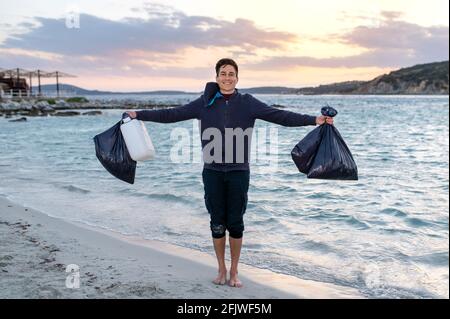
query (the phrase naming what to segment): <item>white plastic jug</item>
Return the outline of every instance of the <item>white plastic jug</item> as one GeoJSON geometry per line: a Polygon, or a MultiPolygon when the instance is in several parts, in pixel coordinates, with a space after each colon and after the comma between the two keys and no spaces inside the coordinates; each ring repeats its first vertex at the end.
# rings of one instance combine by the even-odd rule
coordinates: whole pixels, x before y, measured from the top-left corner
{"type": "Polygon", "coordinates": [[[132,119],[128,116],[124,118],[120,128],[126,144],[129,153],[132,159],[136,161],[142,161],[154,158],[155,150],[152,142],[145,126],[143,122],[136,119],[132,119]]]}

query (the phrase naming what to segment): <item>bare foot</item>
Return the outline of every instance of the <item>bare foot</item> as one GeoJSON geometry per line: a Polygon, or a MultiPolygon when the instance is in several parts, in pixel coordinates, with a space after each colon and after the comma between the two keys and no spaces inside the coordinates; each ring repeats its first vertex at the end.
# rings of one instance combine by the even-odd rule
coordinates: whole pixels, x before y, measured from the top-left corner
{"type": "Polygon", "coordinates": [[[228,283],[230,287],[241,288],[243,285],[241,281],[239,280],[237,272],[236,274],[231,274],[230,272],[230,281],[229,279],[228,283]]]}
{"type": "Polygon", "coordinates": [[[227,282],[226,269],[225,272],[219,272],[218,276],[212,282],[217,285],[223,285],[227,282]]]}

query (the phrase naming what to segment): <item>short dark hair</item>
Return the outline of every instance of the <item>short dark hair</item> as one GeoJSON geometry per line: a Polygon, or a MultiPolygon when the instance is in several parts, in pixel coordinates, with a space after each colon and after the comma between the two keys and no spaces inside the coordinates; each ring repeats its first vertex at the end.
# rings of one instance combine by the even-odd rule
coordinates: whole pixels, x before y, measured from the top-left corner
{"type": "Polygon", "coordinates": [[[216,76],[220,75],[219,74],[220,69],[222,66],[229,65],[233,66],[236,72],[236,77],[238,74],[238,67],[237,63],[233,60],[229,58],[222,58],[224,59],[220,59],[216,64],[215,68],[216,72],[216,76]]]}

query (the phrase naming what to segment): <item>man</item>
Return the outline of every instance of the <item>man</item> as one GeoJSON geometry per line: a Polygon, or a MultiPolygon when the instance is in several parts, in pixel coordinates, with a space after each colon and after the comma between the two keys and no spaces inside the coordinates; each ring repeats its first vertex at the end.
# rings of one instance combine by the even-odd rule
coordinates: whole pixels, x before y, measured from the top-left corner
{"type": "Polygon", "coordinates": [[[163,123],[169,123],[191,119],[196,119],[200,120],[204,167],[202,174],[205,194],[205,204],[210,216],[210,226],[212,233],[214,247],[218,263],[218,275],[212,283],[223,285],[227,282],[227,270],[225,262],[226,231],[228,231],[231,258],[230,277],[227,283],[233,287],[242,287],[242,283],[238,277],[238,268],[244,228],[243,218],[246,208],[250,174],[249,169],[249,153],[250,147],[249,136],[240,140],[234,136],[230,137],[226,134],[235,130],[250,131],[250,135],[256,119],[260,119],[285,126],[321,125],[325,123],[333,124],[333,118],[322,116],[317,117],[281,110],[267,105],[248,94],[242,94],[235,88],[238,81],[238,65],[231,59],[220,59],[216,65],[216,83],[207,83],[203,96],[183,106],[171,109],[134,111],[126,112],[133,118],[145,121],[151,121],[163,123]],[[211,148],[212,141],[215,147],[211,148]]]}

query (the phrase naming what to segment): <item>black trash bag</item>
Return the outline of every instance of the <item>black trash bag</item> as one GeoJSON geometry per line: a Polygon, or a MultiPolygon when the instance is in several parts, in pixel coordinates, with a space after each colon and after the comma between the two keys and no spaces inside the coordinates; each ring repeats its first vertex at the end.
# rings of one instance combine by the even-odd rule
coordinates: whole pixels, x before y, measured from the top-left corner
{"type": "Polygon", "coordinates": [[[99,134],[94,137],[96,155],[98,159],[108,172],[119,179],[131,184],[134,183],[136,167],[136,162],[130,156],[120,129],[121,121],[119,122],[104,132],[99,134]]]}
{"type": "MultiPolygon", "coordinates": [[[[357,180],[358,176],[357,167],[352,155],[342,137],[334,125],[330,125],[325,123],[312,131],[308,134],[295,146],[291,152],[291,156],[299,171],[307,175],[307,178],[344,180],[357,180]]],[[[333,117],[337,114],[337,111],[331,107],[328,106],[321,109],[322,115],[333,117]]]]}
{"type": "Polygon", "coordinates": [[[291,152],[291,156],[299,171],[307,175],[312,164],[316,153],[320,144],[322,135],[321,127],[318,127],[310,132],[295,146],[291,152]]]}

